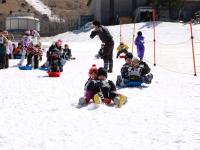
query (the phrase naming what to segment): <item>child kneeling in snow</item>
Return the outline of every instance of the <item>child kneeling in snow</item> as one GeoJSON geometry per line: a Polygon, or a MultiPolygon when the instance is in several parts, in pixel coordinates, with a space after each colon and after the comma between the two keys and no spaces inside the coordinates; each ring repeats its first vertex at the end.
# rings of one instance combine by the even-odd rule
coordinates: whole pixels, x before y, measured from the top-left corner
{"type": "Polygon", "coordinates": [[[125,57],[125,59],[126,63],[122,66],[121,71],[121,76],[118,76],[117,79],[116,85],[121,87],[125,87],[129,86],[129,83],[134,82],[150,84],[152,79],[153,79],[153,75],[150,73],[150,69],[148,65],[144,62],[143,61],[139,61],[137,58],[133,58],[133,57],[132,53],[127,53],[125,57]]]}
{"type": "Polygon", "coordinates": [[[97,79],[95,83],[94,90],[94,94],[95,92],[94,99],[93,97],[95,104],[97,104],[104,103],[108,105],[112,103],[113,103],[119,107],[120,107],[126,103],[127,101],[127,97],[121,94],[118,94],[116,91],[116,87],[114,83],[112,81],[108,80],[107,79],[107,72],[104,68],[100,67],[98,70],[97,79]]]}
{"type": "Polygon", "coordinates": [[[70,48],[69,48],[68,44],[65,44],[64,47],[62,54],[61,58],[62,56],[62,58],[61,62],[63,66],[66,64],[66,60],[67,61],[75,59],[75,57],[72,57],[72,53],[70,48]]]}
{"type": "Polygon", "coordinates": [[[48,70],[50,72],[63,72],[63,67],[61,63],[61,56],[62,42],[63,41],[59,40],[54,44],[56,45],[53,45],[50,47],[48,52],[47,53],[48,70]]]}
{"type": "Polygon", "coordinates": [[[101,47],[98,52],[99,53],[94,56],[98,59],[103,59],[103,52],[105,44],[103,43],[102,42],[101,47]]]}
{"type": "Polygon", "coordinates": [[[95,64],[93,64],[91,68],[90,68],[88,73],[89,77],[89,78],[85,84],[84,89],[84,97],[82,97],[79,99],[79,103],[77,103],[81,106],[87,105],[94,96],[95,86],[95,81],[97,78],[97,72],[98,70],[95,64]]]}

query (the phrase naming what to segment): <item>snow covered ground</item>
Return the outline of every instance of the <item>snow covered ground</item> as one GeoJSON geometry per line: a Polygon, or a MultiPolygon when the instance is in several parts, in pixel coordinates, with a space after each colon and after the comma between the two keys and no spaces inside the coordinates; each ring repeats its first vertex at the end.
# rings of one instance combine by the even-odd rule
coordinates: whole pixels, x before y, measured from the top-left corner
{"type": "Polygon", "coordinates": [[[46,14],[49,18],[50,20],[55,21],[57,20],[58,22],[59,20],[58,16],[54,15],[53,14],[53,13],[48,6],[47,6],[40,0],[26,0],[26,2],[30,4],[32,6],[39,12],[42,14],[46,14]]]}
{"type": "MultiPolygon", "coordinates": [[[[0,150],[65,150],[69,149],[74,150],[169,150],[200,150],[200,95],[199,91],[200,85],[200,78],[185,74],[171,72],[162,67],[155,67],[150,63],[154,77],[152,84],[144,86],[140,88],[128,88],[118,90],[128,97],[128,102],[124,107],[120,108],[110,107],[102,105],[96,110],[89,110],[89,106],[81,109],[74,108],[73,104],[78,102],[79,97],[83,95],[83,88],[88,76],[88,71],[92,64],[99,66],[103,65],[102,60],[97,60],[93,58],[97,52],[101,44],[98,38],[91,40],[89,38],[89,32],[76,34],[74,33],[67,33],[52,37],[44,38],[42,43],[46,44],[60,38],[67,42],[71,47],[73,56],[77,59],[67,63],[60,78],[51,78],[47,77],[47,73],[39,70],[25,71],[21,71],[14,67],[4,70],[0,70],[0,150]]],[[[172,43],[177,43],[186,40],[184,34],[187,30],[182,24],[169,23],[160,23],[158,26],[159,37],[161,42],[172,43]],[[175,30],[171,31],[172,27],[175,30]]],[[[114,59],[114,72],[108,75],[108,79],[115,81],[117,76],[124,61],[123,59],[114,59]]],[[[152,29],[143,23],[137,25],[137,30],[141,29],[147,39],[152,39],[152,29]]],[[[118,30],[119,32],[119,26],[108,27],[115,37],[116,47],[119,41],[118,30]]],[[[185,69],[188,66],[183,56],[188,47],[183,47],[181,56],[178,50],[172,53],[185,62],[185,69]]],[[[133,25],[124,25],[124,33],[129,41],[133,25]]],[[[11,60],[10,65],[11,67],[19,61],[11,60]]],[[[145,59],[148,60],[150,54],[147,50],[145,59]]],[[[145,49],[151,49],[149,46],[145,49]]],[[[116,50],[113,55],[116,56],[116,50]]],[[[164,58],[165,55],[160,55],[164,58]]]]}

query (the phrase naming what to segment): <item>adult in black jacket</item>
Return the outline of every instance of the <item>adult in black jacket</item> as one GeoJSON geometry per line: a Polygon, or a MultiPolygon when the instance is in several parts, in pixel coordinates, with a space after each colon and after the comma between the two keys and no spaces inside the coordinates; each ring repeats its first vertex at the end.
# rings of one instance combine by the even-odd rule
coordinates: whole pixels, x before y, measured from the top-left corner
{"type": "Polygon", "coordinates": [[[94,38],[97,34],[102,42],[103,43],[105,43],[103,54],[104,68],[104,69],[108,71],[107,72],[111,73],[113,69],[113,55],[114,43],[113,38],[107,28],[101,25],[99,21],[93,21],[93,24],[95,28],[91,33],[90,36],[90,38],[94,38]]]}

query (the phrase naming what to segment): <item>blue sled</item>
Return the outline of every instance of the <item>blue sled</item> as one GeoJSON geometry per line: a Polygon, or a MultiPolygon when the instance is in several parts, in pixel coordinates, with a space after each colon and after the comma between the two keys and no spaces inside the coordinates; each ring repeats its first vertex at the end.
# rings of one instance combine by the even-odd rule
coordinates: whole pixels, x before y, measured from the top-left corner
{"type": "Polygon", "coordinates": [[[136,87],[141,86],[142,83],[138,81],[131,81],[127,83],[127,87],[136,87]]]}
{"type": "Polygon", "coordinates": [[[22,55],[16,55],[16,59],[21,59],[22,55]]]}
{"type": "Polygon", "coordinates": [[[41,67],[37,69],[44,71],[48,71],[48,68],[46,67],[41,67]]]}
{"type": "Polygon", "coordinates": [[[32,70],[32,66],[19,66],[18,68],[21,70],[32,70]]]}

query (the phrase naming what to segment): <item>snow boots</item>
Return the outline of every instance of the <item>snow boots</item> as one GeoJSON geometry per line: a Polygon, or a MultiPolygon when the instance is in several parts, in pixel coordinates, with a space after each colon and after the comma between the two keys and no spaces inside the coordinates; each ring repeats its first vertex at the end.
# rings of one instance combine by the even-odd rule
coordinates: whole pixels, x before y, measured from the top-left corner
{"type": "Polygon", "coordinates": [[[114,98],[114,102],[119,108],[123,106],[125,103],[126,105],[127,100],[127,97],[123,95],[120,94],[118,95],[114,98]]]}

